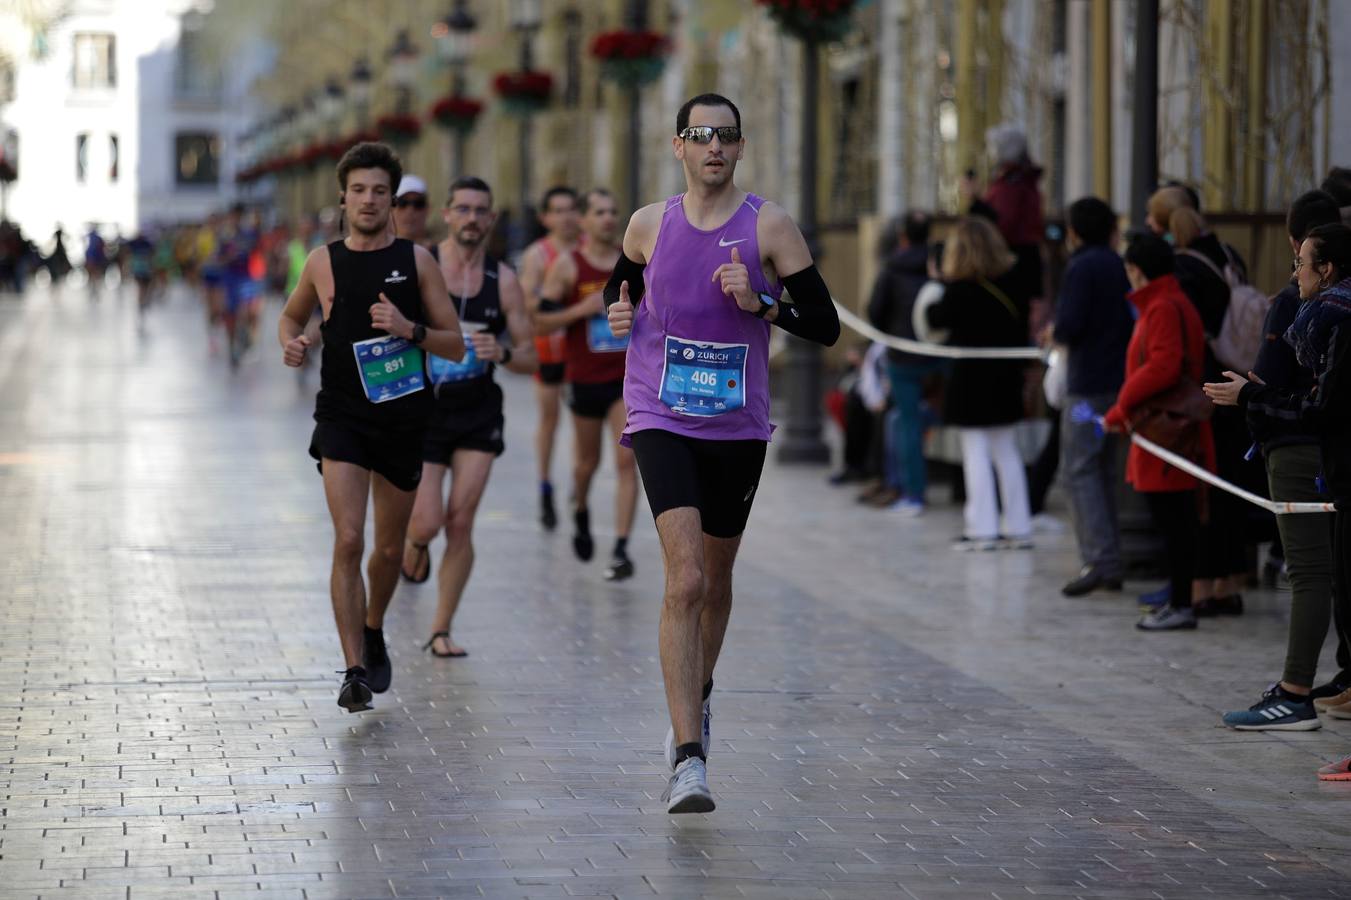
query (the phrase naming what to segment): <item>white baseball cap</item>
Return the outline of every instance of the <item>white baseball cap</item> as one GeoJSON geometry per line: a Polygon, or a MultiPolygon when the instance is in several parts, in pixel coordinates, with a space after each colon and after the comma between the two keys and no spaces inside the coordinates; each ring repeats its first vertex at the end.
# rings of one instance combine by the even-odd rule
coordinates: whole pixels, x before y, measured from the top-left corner
{"type": "Polygon", "coordinates": [[[401,180],[395,195],[396,199],[408,193],[419,193],[425,196],[428,194],[428,188],[426,183],[423,179],[416,175],[410,174],[405,174],[401,180]]]}

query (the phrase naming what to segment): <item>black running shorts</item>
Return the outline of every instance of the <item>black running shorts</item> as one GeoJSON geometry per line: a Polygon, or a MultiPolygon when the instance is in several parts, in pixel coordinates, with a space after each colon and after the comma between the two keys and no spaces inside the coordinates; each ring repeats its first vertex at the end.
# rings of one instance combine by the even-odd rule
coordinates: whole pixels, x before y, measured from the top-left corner
{"type": "Polygon", "coordinates": [[[581,417],[602,419],[606,418],[613,404],[623,400],[623,379],[594,384],[568,383],[568,405],[573,414],[581,417]]]}
{"type": "Polygon", "coordinates": [[[551,386],[557,386],[562,384],[564,380],[565,368],[565,363],[541,363],[538,368],[537,373],[537,378],[540,383],[551,386]]]}
{"type": "Polygon", "coordinates": [[[470,450],[487,452],[499,457],[505,450],[504,435],[503,397],[501,388],[494,383],[490,387],[488,395],[482,402],[460,407],[445,407],[438,404],[429,417],[423,444],[422,461],[448,466],[455,450],[470,450]]]}
{"type": "Polygon", "coordinates": [[[758,440],[701,440],[658,429],[649,429],[630,434],[630,440],[654,519],[671,508],[694,507],[700,511],[702,532],[716,538],[735,538],[743,533],[751,510],[767,451],[767,442],[758,440]]]}
{"type": "Polygon", "coordinates": [[[316,423],[309,451],[310,455],[319,462],[317,467],[322,475],[322,459],[328,459],[352,464],[379,474],[400,490],[408,492],[415,491],[421,480],[423,440],[423,430],[396,431],[351,423],[321,421],[316,423]]]}

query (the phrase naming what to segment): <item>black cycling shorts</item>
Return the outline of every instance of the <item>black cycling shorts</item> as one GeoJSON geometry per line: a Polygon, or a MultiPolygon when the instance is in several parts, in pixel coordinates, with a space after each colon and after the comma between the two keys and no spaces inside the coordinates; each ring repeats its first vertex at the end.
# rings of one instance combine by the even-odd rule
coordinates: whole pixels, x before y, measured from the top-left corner
{"type": "Polygon", "coordinates": [[[428,419],[427,428],[423,442],[422,461],[442,465],[449,465],[453,454],[456,450],[484,451],[499,457],[504,451],[504,431],[503,398],[501,388],[494,383],[481,402],[464,406],[450,406],[436,405],[428,419]]]}
{"type": "Polygon", "coordinates": [[[767,442],[758,440],[701,440],[658,429],[648,429],[630,434],[630,441],[654,518],[671,509],[683,507],[698,508],[703,533],[718,538],[736,538],[745,530],[766,456],[767,442]]]}
{"type": "Polygon", "coordinates": [[[605,419],[615,402],[621,402],[623,398],[623,379],[594,384],[568,383],[568,405],[573,414],[581,417],[605,419]]]}
{"type": "Polygon", "coordinates": [[[320,462],[317,467],[322,475],[322,460],[326,459],[353,464],[381,475],[399,490],[410,492],[416,490],[421,480],[423,429],[397,431],[349,422],[318,421],[314,430],[308,454],[320,462]]]}
{"type": "Polygon", "coordinates": [[[564,382],[565,367],[565,363],[541,363],[538,368],[537,373],[537,378],[540,383],[547,385],[554,386],[560,385],[564,382]]]}

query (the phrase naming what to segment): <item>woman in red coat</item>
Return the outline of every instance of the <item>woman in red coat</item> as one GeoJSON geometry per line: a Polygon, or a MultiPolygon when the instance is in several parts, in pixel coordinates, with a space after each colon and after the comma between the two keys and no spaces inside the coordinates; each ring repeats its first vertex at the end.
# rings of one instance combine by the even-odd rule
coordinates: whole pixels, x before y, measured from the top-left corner
{"type": "MultiPolygon", "coordinates": [[[[1205,337],[1200,317],[1176,280],[1173,250],[1164,239],[1148,233],[1132,240],[1125,253],[1126,273],[1134,290],[1128,297],[1139,312],[1126,357],[1126,379],[1113,406],[1104,417],[1105,427],[1115,431],[1128,431],[1132,417],[1150,399],[1174,387],[1184,376],[1199,386],[1203,380],[1205,337]]],[[[1136,626],[1149,631],[1196,628],[1191,599],[1199,530],[1198,499],[1200,486],[1195,478],[1132,443],[1127,462],[1127,480],[1146,499],[1166,549],[1171,589],[1169,605],[1145,616],[1136,626]]],[[[1200,424],[1200,460],[1208,470],[1215,469],[1215,451],[1209,423],[1200,424]]]]}

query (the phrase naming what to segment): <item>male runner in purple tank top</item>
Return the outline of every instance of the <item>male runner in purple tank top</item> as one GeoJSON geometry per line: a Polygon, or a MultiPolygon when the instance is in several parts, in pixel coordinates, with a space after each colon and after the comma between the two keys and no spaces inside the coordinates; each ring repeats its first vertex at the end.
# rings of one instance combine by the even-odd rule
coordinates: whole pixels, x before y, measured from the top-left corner
{"type": "Polygon", "coordinates": [[[687,192],[633,214],[623,241],[623,254],[605,291],[610,326],[616,337],[631,333],[623,392],[628,416],[623,439],[633,447],[663,548],[666,578],[659,637],[661,662],[672,725],[664,745],[672,773],[665,797],[670,813],[709,812],[715,807],[707,782],[712,676],[731,612],[733,564],[757,488],[769,439],[768,344],[770,322],[800,337],[830,346],[841,331],[830,296],[800,232],[784,209],[736,187],[732,176],[745,147],[736,105],[718,94],[701,94],[684,103],[677,115],[674,156],[683,163],[687,192]]]}

